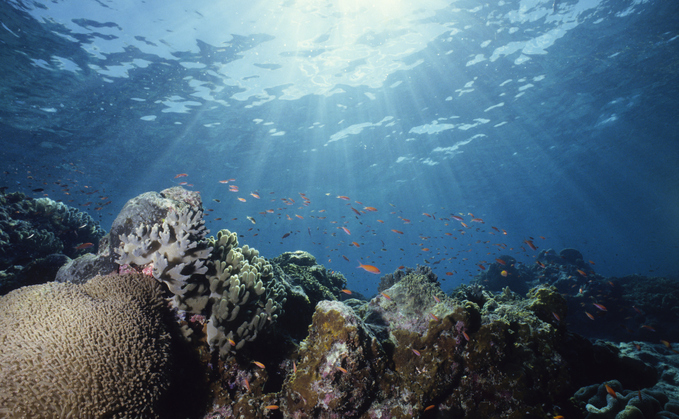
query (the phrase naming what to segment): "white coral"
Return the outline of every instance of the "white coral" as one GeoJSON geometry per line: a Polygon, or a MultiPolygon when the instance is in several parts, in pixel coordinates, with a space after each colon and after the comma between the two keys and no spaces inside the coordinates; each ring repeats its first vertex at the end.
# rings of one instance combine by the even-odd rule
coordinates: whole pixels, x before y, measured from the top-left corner
{"type": "Polygon", "coordinates": [[[141,266],[153,263],[153,276],[158,280],[166,283],[171,292],[177,295],[183,295],[186,291],[187,280],[194,274],[204,274],[208,271],[205,262],[213,249],[202,245],[202,240],[208,232],[204,225],[203,212],[199,210],[194,210],[190,207],[186,207],[182,210],[178,211],[171,210],[162,224],[155,224],[150,228],[144,224],[137,227],[134,232],[128,235],[120,235],[121,247],[115,250],[120,257],[116,262],[121,265],[130,264],[141,266]]]}

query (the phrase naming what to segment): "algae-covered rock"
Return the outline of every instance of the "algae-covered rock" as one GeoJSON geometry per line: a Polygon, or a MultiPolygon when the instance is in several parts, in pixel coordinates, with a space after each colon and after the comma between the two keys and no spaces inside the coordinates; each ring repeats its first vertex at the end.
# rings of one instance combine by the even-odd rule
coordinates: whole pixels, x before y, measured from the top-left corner
{"type": "Polygon", "coordinates": [[[271,263],[278,266],[284,273],[290,277],[291,286],[300,286],[304,291],[313,307],[321,300],[336,300],[342,289],[346,288],[346,280],[343,275],[329,271],[322,265],[317,264],[315,257],[307,252],[301,251],[287,252],[277,257],[272,259],[271,263]]]}
{"type": "Polygon", "coordinates": [[[330,417],[360,417],[375,396],[379,380],[385,369],[386,360],[384,352],[378,342],[365,326],[363,322],[348,306],[336,301],[322,301],[316,307],[308,337],[300,346],[295,372],[286,379],[282,392],[286,402],[282,410],[299,418],[330,417]]]}

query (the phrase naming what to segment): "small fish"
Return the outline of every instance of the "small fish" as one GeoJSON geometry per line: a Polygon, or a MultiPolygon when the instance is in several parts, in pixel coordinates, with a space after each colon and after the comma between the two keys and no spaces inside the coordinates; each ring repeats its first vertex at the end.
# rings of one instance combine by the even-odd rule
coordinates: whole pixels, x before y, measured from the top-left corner
{"type": "Polygon", "coordinates": [[[354,241],[352,241],[351,244],[356,247],[360,247],[360,244],[354,241]]]}
{"type": "Polygon", "coordinates": [[[500,264],[504,266],[505,264],[506,266],[506,262],[503,260],[499,258],[496,258],[495,261],[500,264]]]}
{"type": "Polygon", "coordinates": [[[304,219],[304,217],[300,215],[296,214],[295,215],[296,217],[300,219],[304,219]]]}
{"type": "Polygon", "coordinates": [[[462,217],[455,215],[451,215],[451,217],[455,220],[459,221],[463,221],[464,219],[462,217]]]}
{"type": "Polygon", "coordinates": [[[352,291],[348,289],[344,289],[340,291],[344,293],[346,293],[344,294],[351,295],[352,293],[352,291]]]}
{"type": "Polygon", "coordinates": [[[614,389],[607,384],[605,384],[605,388],[606,388],[608,394],[610,395],[615,399],[617,399],[617,395],[614,389]]]}
{"type": "Polygon", "coordinates": [[[260,362],[256,361],[252,361],[252,363],[256,365],[258,367],[262,369],[265,369],[266,368],[264,364],[260,362]]]}
{"type": "Polygon", "coordinates": [[[426,407],[425,408],[424,410],[425,412],[431,410],[435,408],[435,405],[430,405],[426,407]]]}
{"type": "Polygon", "coordinates": [[[472,218],[471,221],[473,222],[484,223],[484,221],[480,218],[472,218]]]}
{"type": "Polygon", "coordinates": [[[564,416],[560,415],[557,415],[552,418],[554,419],[565,419],[564,416]]]}
{"type": "Polygon", "coordinates": [[[363,208],[364,210],[372,212],[376,212],[377,210],[377,208],[369,206],[367,206],[363,208]]]}
{"type": "Polygon", "coordinates": [[[417,356],[421,356],[421,353],[417,350],[413,348],[411,348],[412,352],[417,356]]]}
{"type": "Polygon", "coordinates": [[[260,195],[256,192],[251,192],[250,194],[253,198],[258,199],[260,199],[260,195]]]}
{"type": "Polygon", "coordinates": [[[342,226],[341,229],[348,235],[350,235],[351,234],[349,229],[345,227],[342,226]]]}
{"type": "Polygon", "coordinates": [[[296,374],[297,372],[296,362],[293,359],[293,374],[296,374]]]}
{"type": "Polygon", "coordinates": [[[244,384],[248,392],[250,391],[250,385],[247,379],[244,379],[244,384]]]}
{"type": "Polygon", "coordinates": [[[439,321],[440,320],[439,317],[438,317],[434,314],[433,313],[429,313],[433,320],[434,319],[435,321],[439,321]]]}
{"type": "Polygon", "coordinates": [[[236,346],[236,342],[232,339],[228,339],[228,341],[230,345],[235,347],[236,346]]]}
{"type": "Polygon", "coordinates": [[[44,190],[44,188],[35,188],[37,189],[32,189],[33,192],[43,192],[44,190]]]}
{"type": "Polygon", "coordinates": [[[537,250],[537,248],[532,241],[533,240],[524,240],[524,244],[525,243],[533,250],[537,250]]]}
{"type": "Polygon", "coordinates": [[[347,371],[345,368],[344,368],[340,366],[336,366],[337,369],[343,373],[345,373],[346,375],[347,371]]]}
{"type": "Polygon", "coordinates": [[[384,292],[379,293],[386,299],[390,301],[393,299],[389,296],[389,295],[384,292]]]}
{"type": "Polygon", "coordinates": [[[594,306],[601,311],[607,312],[607,308],[606,307],[602,305],[597,303],[593,303],[594,306]]]}
{"type": "Polygon", "coordinates": [[[585,313],[589,319],[594,320],[595,320],[594,316],[590,313],[589,312],[585,312],[585,313]]]}
{"type": "Polygon", "coordinates": [[[359,263],[359,266],[356,268],[361,268],[370,273],[375,274],[380,274],[381,272],[378,268],[372,265],[363,264],[359,263]]]}
{"type": "Polygon", "coordinates": [[[476,265],[479,266],[480,269],[482,270],[486,270],[485,266],[481,264],[476,265]]]}
{"type": "Polygon", "coordinates": [[[344,200],[345,200],[349,201],[350,199],[349,197],[345,196],[337,196],[337,198],[344,200]]]}
{"type": "Polygon", "coordinates": [[[176,179],[177,178],[186,177],[189,175],[186,173],[179,173],[181,174],[177,174],[174,178],[176,179]]]}
{"type": "Polygon", "coordinates": [[[399,234],[404,234],[403,232],[398,230],[392,229],[391,231],[396,233],[399,234]]]}
{"type": "Polygon", "coordinates": [[[500,273],[501,276],[506,277],[508,276],[508,272],[506,270],[502,270],[500,273]]]}
{"type": "Polygon", "coordinates": [[[646,325],[642,325],[641,328],[644,328],[653,332],[657,332],[656,331],[652,326],[646,325]]]}
{"type": "Polygon", "coordinates": [[[279,408],[279,406],[277,405],[269,405],[264,407],[266,408],[264,409],[271,410],[278,410],[279,408]]]}
{"type": "Polygon", "coordinates": [[[245,217],[254,224],[256,224],[256,220],[252,217],[250,216],[245,217]]]}
{"type": "Polygon", "coordinates": [[[246,202],[246,199],[241,197],[238,197],[238,200],[242,202],[246,202]]]}
{"type": "Polygon", "coordinates": [[[582,270],[578,269],[576,270],[581,276],[586,277],[587,277],[587,273],[582,270]]]}
{"type": "Polygon", "coordinates": [[[346,261],[350,261],[350,260],[347,256],[343,255],[342,256],[346,261]]]}
{"type": "Polygon", "coordinates": [[[436,303],[440,303],[441,302],[440,298],[439,298],[435,295],[433,295],[433,297],[436,302],[436,303]]]}
{"type": "Polygon", "coordinates": [[[89,242],[85,243],[83,243],[74,247],[74,249],[79,250],[86,249],[94,246],[94,244],[89,242]]]}
{"type": "Polygon", "coordinates": [[[287,233],[285,233],[282,237],[282,239],[284,239],[288,237],[288,235],[289,237],[291,233],[289,232],[287,233]]]}
{"type": "Polygon", "coordinates": [[[470,341],[470,337],[469,336],[466,332],[466,331],[463,330],[462,333],[465,339],[465,340],[470,341]]]}
{"type": "Polygon", "coordinates": [[[546,266],[545,264],[539,261],[536,261],[536,264],[542,268],[545,268],[546,266]]]}
{"type": "Polygon", "coordinates": [[[561,320],[560,316],[557,313],[553,312],[552,311],[553,317],[558,321],[556,322],[560,322],[561,320]]]}
{"type": "Polygon", "coordinates": [[[668,348],[671,348],[671,343],[665,340],[660,340],[660,342],[668,348]]]}

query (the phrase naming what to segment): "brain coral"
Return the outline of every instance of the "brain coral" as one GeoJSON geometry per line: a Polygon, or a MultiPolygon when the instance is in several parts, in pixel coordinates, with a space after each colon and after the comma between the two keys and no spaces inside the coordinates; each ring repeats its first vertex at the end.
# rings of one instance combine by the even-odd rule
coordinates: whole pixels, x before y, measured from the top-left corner
{"type": "Polygon", "coordinates": [[[54,282],[22,288],[0,297],[0,417],[18,418],[29,417],[159,417],[158,404],[169,386],[170,363],[170,336],[163,320],[164,301],[161,297],[161,285],[152,279],[141,275],[96,277],[82,285],[54,282]]]}

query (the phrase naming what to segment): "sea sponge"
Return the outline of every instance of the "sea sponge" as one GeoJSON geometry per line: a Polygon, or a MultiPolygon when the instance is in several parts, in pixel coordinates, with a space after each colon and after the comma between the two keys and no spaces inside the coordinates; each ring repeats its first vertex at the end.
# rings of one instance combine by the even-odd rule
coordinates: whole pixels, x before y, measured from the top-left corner
{"type": "Polygon", "coordinates": [[[0,298],[0,417],[18,418],[35,417],[158,417],[159,402],[168,388],[171,372],[170,335],[164,321],[166,304],[161,296],[161,287],[157,282],[143,275],[97,276],[82,285],[55,282],[20,288],[0,298]]]}
{"type": "Polygon", "coordinates": [[[202,210],[186,206],[182,209],[170,211],[162,223],[151,226],[144,224],[139,225],[134,232],[128,235],[120,235],[121,246],[113,250],[121,257],[116,260],[119,265],[132,264],[140,267],[153,263],[153,276],[160,281],[165,282],[172,293],[176,295],[183,295],[186,291],[186,286],[190,277],[194,274],[201,275],[208,271],[204,263],[212,250],[202,240],[209,231],[205,228],[202,210]]]}

